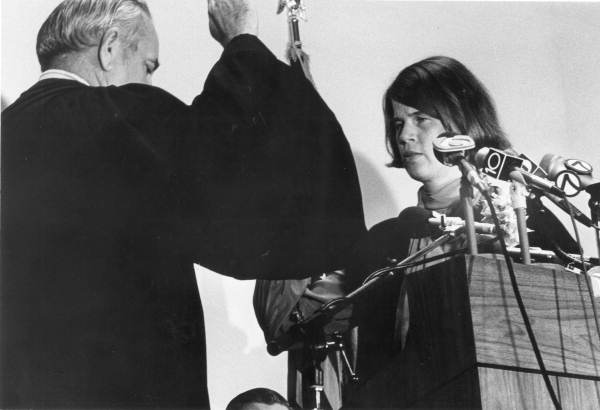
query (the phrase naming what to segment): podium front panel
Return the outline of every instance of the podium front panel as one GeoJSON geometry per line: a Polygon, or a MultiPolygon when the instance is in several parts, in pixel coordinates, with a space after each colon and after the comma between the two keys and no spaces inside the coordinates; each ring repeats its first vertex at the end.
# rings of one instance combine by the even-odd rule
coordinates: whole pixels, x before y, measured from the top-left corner
{"type": "MultiPolygon", "coordinates": [[[[350,388],[346,393],[349,408],[424,408],[549,409],[552,405],[518,308],[504,259],[499,255],[458,256],[422,271],[412,273],[404,278],[409,308],[409,329],[404,347],[394,346],[388,361],[359,385],[350,388]]],[[[600,338],[595,324],[590,297],[583,277],[556,265],[544,266],[515,264],[517,282],[544,361],[564,409],[600,409],[600,338]]],[[[366,303],[377,303],[377,298],[372,298],[366,303]]]]}

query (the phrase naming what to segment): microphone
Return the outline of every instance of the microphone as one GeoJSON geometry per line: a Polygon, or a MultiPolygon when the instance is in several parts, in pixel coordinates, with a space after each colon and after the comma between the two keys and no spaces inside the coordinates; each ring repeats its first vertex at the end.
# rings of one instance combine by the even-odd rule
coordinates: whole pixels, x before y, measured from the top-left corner
{"type": "Polygon", "coordinates": [[[354,259],[360,266],[377,267],[388,262],[390,260],[404,257],[407,249],[409,239],[414,238],[422,238],[434,235],[435,231],[428,223],[429,218],[432,216],[432,212],[418,207],[408,207],[402,211],[398,217],[388,219],[378,223],[371,227],[358,243],[355,249],[354,259]]]}
{"type": "Polygon", "coordinates": [[[576,159],[565,159],[559,155],[547,154],[542,157],[540,167],[548,173],[548,177],[555,182],[557,186],[563,190],[568,197],[572,197],[577,195],[583,190],[588,190],[594,187],[600,186],[600,180],[594,179],[592,176],[593,167],[585,161],[576,159]]]}
{"type": "Polygon", "coordinates": [[[536,163],[528,157],[524,153],[519,154],[519,158],[523,159],[523,162],[521,166],[521,169],[527,172],[542,178],[548,179],[547,173],[536,163]]]}
{"type": "MultiPolygon", "coordinates": [[[[465,220],[459,217],[450,217],[443,215],[439,216],[434,216],[430,217],[428,221],[430,225],[443,229],[446,227],[465,227],[465,220]]],[[[496,234],[496,229],[495,225],[489,223],[475,222],[474,225],[476,233],[483,234],[496,234]]]]}
{"type": "Polygon", "coordinates": [[[388,219],[378,223],[371,227],[367,233],[360,241],[358,247],[376,250],[380,253],[386,249],[397,252],[396,244],[404,240],[412,238],[422,238],[432,236],[436,232],[429,226],[429,219],[433,216],[433,212],[420,207],[413,206],[405,208],[397,217],[388,219]]]}
{"type": "Polygon", "coordinates": [[[470,186],[461,182],[461,200],[466,222],[465,228],[467,236],[467,240],[470,254],[474,255],[478,253],[477,242],[475,237],[472,187],[476,187],[484,196],[488,196],[489,188],[487,184],[480,176],[477,170],[466,158],[467,153],[471,151],[476,147],[473,139],[466,135],[459,135],[450,132],[446,132],[439,135],[433,142],[434,151],[438,160],[448,166],[457,165],[463,176],[463,181],[469,182],[470,186]]]}
{"type": "Polygon", "coordinates": [[[433,212],[416,206],[406,208],[400,213],[398,217],[394,219],[394,223],[389,225],[392,232],[402,233],[405,237],[407,236],[411,238],[421,238],[433,235],[433,233],[429,225],[429,219],[433,216],[433,212]]]}
{"type": "Polygon", "coordinates": [[[488,186],[481,178],[476,168],[466,160],[466,155],[476,147],[474,141],[470,136],[464,135],[460,135],[450,132],[446,132],[439,135],[433,142],[433,146],[436,157],[440,162],[447,166],[458,166],[466,180],[473,186],[483,192],[488,191],[488,186]]]}
{"type": "Polygon", "coordinates": [[[484,147],[479,150],[475,156],[475,162],[476,166],[481,169],[483,173],[502,180],[518,180],[518,174],[522,177],[526,184],[539,190],[545,196],[565,212],[569,214],[571,209],[576,220],[588,227],[593,227],[594,225],[591,219],[564,198],[565,193],[558,187],[545,177],[547,174],[545,168],[546,164],[542,165],[538,165],[523,154],[517,157],[497,149],[484,147]]]}
{"type": "Polygon", "coordinates": [[[513,171],[517,171],[522,177],[526,184],[557,196],[564,195],[563,191],[550,181],[544,178],[539,176],[539,169],[543,169],[543,167],[536,167],[534,163],[527,158],[522,158],[508,154],[504,151],[492,148],[484,147],[479,150],[475,155],[475,165],[484,173],[497,179],[506,181],[510,181],[516,178],[519,180],[513,171]],[[534,173],[527,171],[527,169],[535,169],[534,173]]]}
{"type": "MultiPolygon", "coordinates": [[[[538,179],[543,181],[543,179],[525,170],[526,169],[532,170],[536,167],[533,162],[526,158],[511,155],[503,151],[491,148],[482,148],[475,154],[475,164],[486,174],[498,179],[511,182],[510,191],[511,203],[516,216],[517,228],[523,263],[528,264],[531,262],[529,251],[529,241],[526,224],[526,200],[527,192],[525,186],[534,184],[538,179]]],[[[554,188],[554,184],[548,183],[546,188],[554,188]]]]}

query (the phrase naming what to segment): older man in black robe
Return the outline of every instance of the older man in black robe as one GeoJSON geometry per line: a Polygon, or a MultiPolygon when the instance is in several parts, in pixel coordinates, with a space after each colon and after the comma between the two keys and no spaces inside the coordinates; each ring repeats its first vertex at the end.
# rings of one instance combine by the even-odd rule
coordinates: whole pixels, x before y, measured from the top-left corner
{"type": "Polygon", "coordinates": [[[236,278],[300,278],[343,267],[354,240],[364,229],[360,192],[351,152],[338,122],[309,82],[278,61],[256,37],[256,22],[245,0],[208,1],[211,33],[225,48],[208,77],[203,91],[189,107],[161,89],[148,85],[158,65],[158,41],[148,8],[141,0],[67,0],[57,7],[39,31],[37,52],[43,71],[41,79],[2,113],[2,233],[0,407],[42,408],[208,408],[205,347],[202,311],[193,269],[194,262],[236,278]]]}

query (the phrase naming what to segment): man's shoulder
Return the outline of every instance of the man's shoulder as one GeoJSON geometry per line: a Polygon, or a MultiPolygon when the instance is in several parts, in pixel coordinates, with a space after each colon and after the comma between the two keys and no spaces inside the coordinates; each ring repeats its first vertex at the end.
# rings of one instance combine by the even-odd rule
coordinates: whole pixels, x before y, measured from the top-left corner
{"type": "Polygon", "coordinates": [[[101,92],[105,91],[110,93],[115,98],[132,98],[136,99],[138,98],[158,100],[164,103],[168,103],[178,105],[184,105],[184,103],[176,97],[164,89],[151,85],[135,83],[132,83],[120,86],[96,87],[91,87],[92,90],[101,92]]]}
{"type": "Polygon", "coordinates": [[[168,92],[158,87],[141,84],[129,84],[121,86],[96,87],[84,85],[75,81],[59,79],[48,79],[37,83],[27,90],[12,104],[2,113],[3,120],[16,116],[40,110],[47,114],[55,111],[66,110],[74,112],[80,111],[119,112],[124,114],[140,112],[150,114],[155,113],[163,113],[173,110],[185,109],[186,105],[180,100],[168,92]]]}
{"type": "Polygon", "coordinates": [[[132,83],[121,86],[97,87],[91,89],[94,96],[90,109],[99,109],[111,115],[115,118],[119,117],[139,126],[143,123],[147,125],[152,124],[160,124],[165,120],[169,118],[173,118],[173,115],[187,115],[189,106],[165,90],[155,86],[132,83]]]}

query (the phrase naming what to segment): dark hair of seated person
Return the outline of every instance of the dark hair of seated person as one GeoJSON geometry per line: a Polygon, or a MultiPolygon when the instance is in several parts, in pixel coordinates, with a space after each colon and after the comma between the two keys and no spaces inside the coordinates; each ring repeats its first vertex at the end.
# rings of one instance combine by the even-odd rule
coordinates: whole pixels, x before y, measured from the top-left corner
{"type": "Polygon", "coordinates": [[[279,404],[290,410],[292,409],[285,398],[275,391],[267,388],[255,388],[240,394],[231,400],[229,404],[227,405],[226,410],[243,410],[247,406],[254,404],[264,404],[268,405],[279,404]]]}

